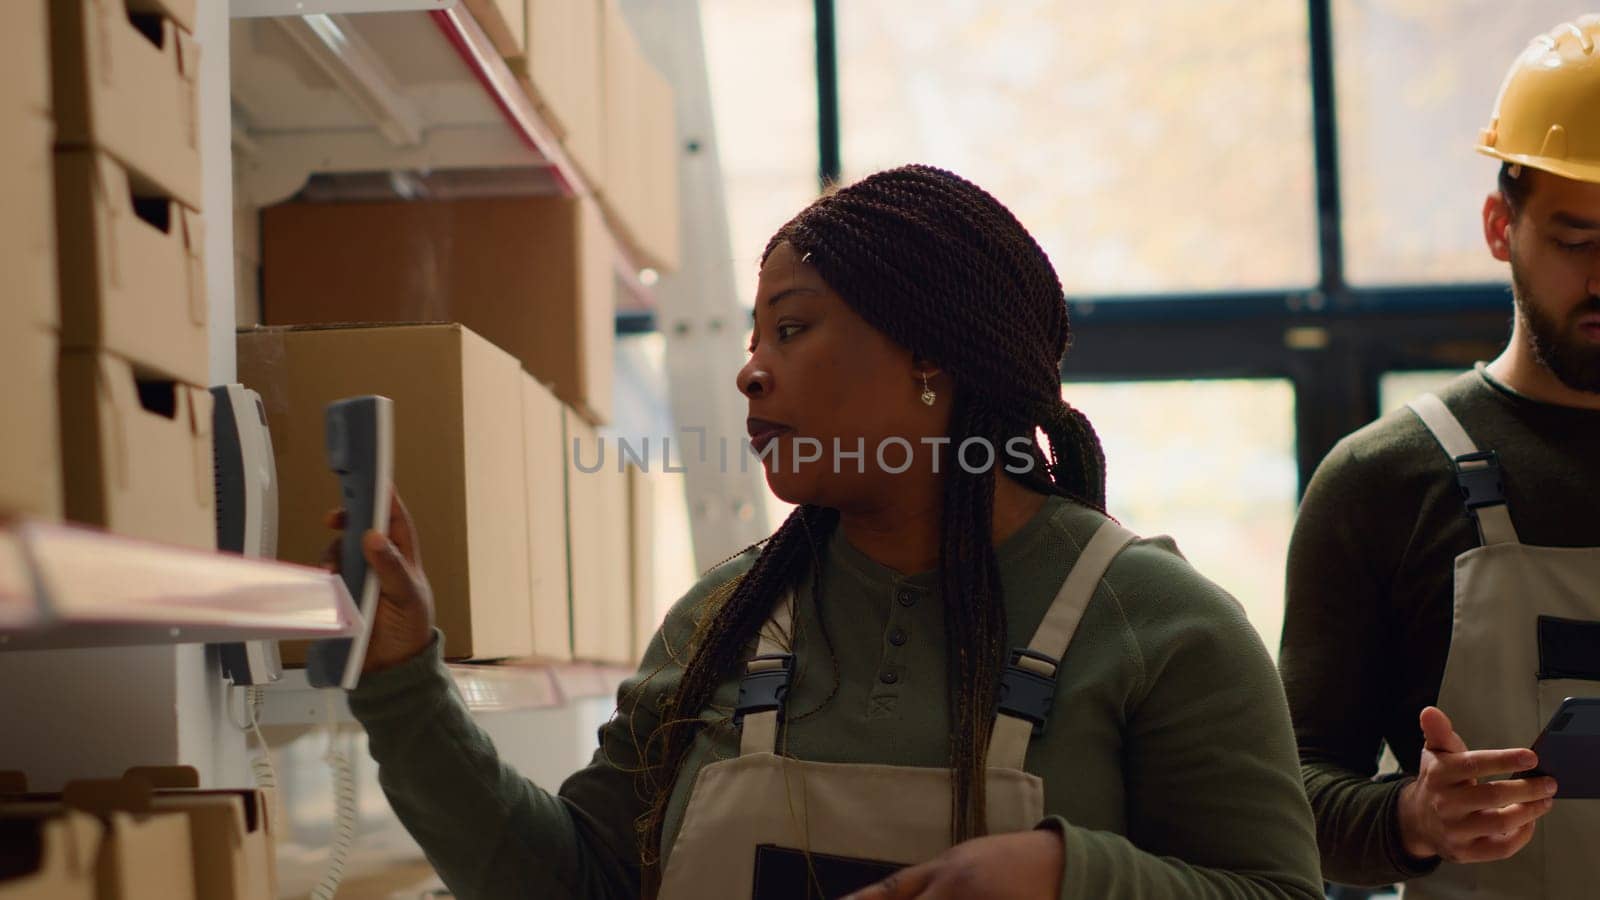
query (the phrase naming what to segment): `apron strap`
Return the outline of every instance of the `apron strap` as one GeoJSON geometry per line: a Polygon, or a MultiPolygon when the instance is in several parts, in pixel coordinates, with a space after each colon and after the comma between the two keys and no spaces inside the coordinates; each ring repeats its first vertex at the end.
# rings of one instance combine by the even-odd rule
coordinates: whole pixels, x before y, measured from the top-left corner
{"type": "Polygon", "coordinates": [[[1501,470],[1497,454],[1493,451],[1480,452],[1458,420],[1437,395],[1427,392],[1407,405],[1422,421],[1451,459],[1467,511],[1477,524],[1482,544],[1518,543],[1519,539],[1509,515],[1500,476],[1501,470]]]}
{"type": "Polygon", "coordinates": [[[1022,769],[1030,738],[1041,733],[1054,698],[1059,665],[1098,586],[1113,560],[1127,545],[1138,538],[1131,532],[1109,519],[1100,526],[1067,575],[1026,650],[1013,650],[1011,661],[1003,675],[1000,705],[988,750],[987,768],[1022,769]]]}
{"type": "Polygon", "coordinates": [[[780,598],[767,622],[761,628],[755,654],[746,664],[745,674],[741,682],[738,705],[735,712],[735,724],[742,726],[740,756],[777,751],[777,730],[789,686],[793,665],[792,623],[795,600],[794,592],[790,589],[780,598]]]}

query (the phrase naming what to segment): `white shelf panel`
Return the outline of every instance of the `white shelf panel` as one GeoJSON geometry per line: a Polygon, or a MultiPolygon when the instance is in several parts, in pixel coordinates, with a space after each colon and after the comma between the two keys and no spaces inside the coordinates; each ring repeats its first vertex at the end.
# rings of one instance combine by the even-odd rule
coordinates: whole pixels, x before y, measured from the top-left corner
{"type": "MultiPolygon", "coordinates": [[[[578,663],[484,665],[451,663],[447,667],[470,712],[478,714],[558,709],[584,699],[614,697],[619,684],[634,671],[625,667],[578,663]]],[[[265,686],[257,719],[263,727],[326,725],[328,708],[324,690],[309,687],[304,669],[286,670],[280,680],[265,686]]],[[[340,724],[354,723],[342,696],[335,707],[340,724]]]]}
{"type": "Polygon", "coordinates": [[[342,581],[324,570],[140,541],[83,528],[23,520],[0,526],[0,649],[39,649],[336,637],[353,633],[360,617],[342,581]]]}

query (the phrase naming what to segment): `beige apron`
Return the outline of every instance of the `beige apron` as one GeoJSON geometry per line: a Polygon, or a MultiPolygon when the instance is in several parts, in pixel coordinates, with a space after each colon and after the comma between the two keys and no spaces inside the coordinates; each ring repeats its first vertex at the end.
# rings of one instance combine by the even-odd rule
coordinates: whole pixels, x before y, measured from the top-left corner
{"type": "MultiPolygon", "coordinates": [[[[1600,681],[1542,677],[1538,633],[1540,617],[1600,622],[1600,548],[1539,547],[1520,544],[1499,485],[1499,462],[1492,452],[1481,453],[1438,397],[1428,394],[1410,404],[1453,461],[1467,507],[1476,518],[1483,545],[1456,557],[1454,575],[1454,607],[1452,637],[1438,703],[1470,749],[1529,747],[1566,696],[1600,697],[1600,681]]],[[[1474,898],[1543,898],[1559,900],[1600,897],[1600,800],[1560,799],[1559,793],[1553,809],[1539,822],[1531,842],[1511,859],[1494,863],[1442,864],[1435,874],[1405,884],[1406,898],[1474,898]]]]}
{"type": "MultiPolygon", "coordinates": [[[[816,861],[829,857],[878,865],[881,870],[927,861],[949,847],[950,783],[949,769],[884,765],[806,762],[778,754],[777,731],[791,658],[788,653],[793,594],[781,600],[763,631],[739,693],[742,724],[740,756],[708,765],[699,772],[663,878],[660,900],[763,900],[753,891],[777,877],[786,878],[783,888],[766,896],[810,896],[804,881],[816,882],[816,861]]],[[[1096,587],[1113,559],[1135,536],[1109,520],[1099,529],[1068,574],[1027,650],[1015,650],[1005,675],[1001,704],[988,751],[986,777],[988,825],[992,834],[1029,830],[1044,818],[1043,781],[1022,769],[1029,738],[1042,729],[1055,688],[1055,673],[1096,587]]]]}

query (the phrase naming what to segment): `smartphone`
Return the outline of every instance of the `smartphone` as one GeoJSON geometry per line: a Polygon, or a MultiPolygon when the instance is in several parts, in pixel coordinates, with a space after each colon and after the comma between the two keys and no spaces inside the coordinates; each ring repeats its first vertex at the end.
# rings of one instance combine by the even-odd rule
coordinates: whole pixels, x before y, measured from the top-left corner
{"type": "Polygon", "coordinates": [[[1600,799],[1600,698],[1569,698],[1557,709],[1531,748],[1539,760],[1538,768],[1524,775],[1528,777],[1545,776],[1554,778],[1558,784],[1556,799],[1600,799]]]}
{"type": "Polygon", "coordinates": [[[763,843],[756,848],[756,854],[752,900],[826,900],[844,896],[877,883],[902,868],[902,864],[817,853],[809,853],[763,843]]]}

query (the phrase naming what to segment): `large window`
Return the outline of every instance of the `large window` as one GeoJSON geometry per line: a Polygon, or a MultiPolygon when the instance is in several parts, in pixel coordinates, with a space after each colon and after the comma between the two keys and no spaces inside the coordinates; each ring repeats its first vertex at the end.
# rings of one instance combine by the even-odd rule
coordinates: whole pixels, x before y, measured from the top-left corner
{"type": "Polygon", "coordinates": [[[1504,281],[1508,271],[1485,250],[1479,217],[1484,198],[1494,187],[1498,162],[1473,152],[1481,128],[1488,124],[1500,83],[1513,60],[1533,35],[1594,10],[1594,0],[1450,0],[1334,0],[1333,11],[1340,163],[1348,278],[1357,284],[1504,281]]]}
{"type": "Polygon", "coordinates": [[[845,181],[908,161],[948,167],[985,187],[1014,211],[1050,254],[1070,295],[1293,287],[1313,284],[1317,275],[1306,5],[1303,0],[1125,0],[1117,3],[876,1],[837,3],[841,139],[845,181]]]}
{"type": "Polygon", "coordinates": [[[792,181],[820,160],[840,159],[842,181],[913,160],[947,167],[983,185],[1011,208],[1051,255],[1072,304],[1075,346],[1066,393],[1101,428],[1110,458],[1110,508],[1138,531],[1172,534],[1198,568],[1238,596],[1269,647],[1276,647],[1281,619],[1284,557],[1298,492],[1337,439],[1503,347],[1511,305],[1504,269],[1484,251],[1478,214],[1497,166],[1472,150],[1506,71],[1530,38],[1592,9],[1593,0],[1144,0],[1088,5],[1069,0],[784,2],[771,7],[794,20],[811,10],[834,49],[794,45],[795,35],[819,33],[808,19],[778,39],[738,0],[706,0],[708,36],[723,14],[768,40],[740,91],[764,97],[755,112],[718,103],[718,128],[750,135],[749,161],[785,160],[789,188],[754,189],[729,201],[756,234],[734,237],[748,254],[818,187],[792,181]],[[762,121],[776,107],[821,128],[804,136],[762,121]],[[793,71],[815,72],[820,82],[802,97],[793,71]],[[742,212],[739,203],[767,203],[763,216],[742,212]],[[818,135],[838,138],[819,154],[818,135]]]}
{"type": "Polygon", "coordinates": [[[1414,399],[1425,393],[1439,391],[1462,373],[1451,370],[1422,370],[1385,373],[1380,380],[1380,409],[1385,415],[1403,408],[1414,399]]]}
{"type": "Polygon", "coordinates": [[[1294,389],[1282,380],[1216,380],[1109,383],[1067,383],[1062,395],[1089,418],[1100,437],[1108,461],[1108,511],[1141,536],[1169,535],[1197,570],[1229,591],[1240,602],[1274,658],[1281,635],[1286,551],[1296,505],[1294,389]]]}

